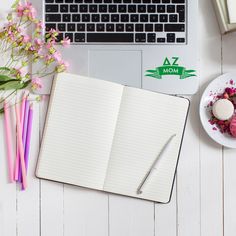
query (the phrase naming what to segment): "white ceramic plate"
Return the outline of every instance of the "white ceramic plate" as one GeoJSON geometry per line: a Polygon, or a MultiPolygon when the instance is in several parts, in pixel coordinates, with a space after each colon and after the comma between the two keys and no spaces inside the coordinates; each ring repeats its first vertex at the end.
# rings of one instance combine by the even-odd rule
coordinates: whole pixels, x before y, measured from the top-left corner
{"type": "Polygon", "coordinates": [[[220,76],[213,80],[208,86],[205,90],[201,98],[200,105],[199,109],[201,122],[205,130],[212,139],[221,145],[231,148],[236,148],[236,138],[234,138],[228,134],[222,134],[218,129],[214,130],[212,125],[208,122],[211,117],[210,110],[211,112],[212,107],[207,107],[208,104],[212,101],[214,101],[214,97],[218,94],[222,94],[224,91],[226,87],[236,87],[236,72],[235,74],[231,73],[227,73],[220,76]]]}

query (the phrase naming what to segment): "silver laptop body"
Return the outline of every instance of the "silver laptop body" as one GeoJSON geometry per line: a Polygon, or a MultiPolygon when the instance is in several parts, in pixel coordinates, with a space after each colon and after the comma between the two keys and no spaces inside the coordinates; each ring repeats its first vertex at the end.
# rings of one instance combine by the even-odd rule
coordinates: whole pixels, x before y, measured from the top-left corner
{"type": "MultiPolygon", "coordinates": [[[[199,82],[197,65],[198,41],[197,23],[198,11],[198,0],[41,0],[31,0],[38,10],[38,17],[44,22],[47,31],[54,27],[60,31],[60,37],[69,37],[72,42],[70,48],[60,48],[64,59],[70,63],[69,72],[111,81],[131,86],[140,87],[147,89],[164,93],[175,94],[193,94],[197,91],[199,82]]],[[[50,93],[51,83],[51,78],[43,79],[44,88],[39,92],[45,94],[50,93]]]]}

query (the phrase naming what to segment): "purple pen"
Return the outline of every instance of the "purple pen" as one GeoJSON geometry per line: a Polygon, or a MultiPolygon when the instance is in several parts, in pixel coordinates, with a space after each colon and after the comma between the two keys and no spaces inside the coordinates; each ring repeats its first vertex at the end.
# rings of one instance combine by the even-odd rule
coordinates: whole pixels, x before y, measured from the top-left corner
{"type": "Polygon", "coordinates": [[[31,136],[32,130],[33,114],[33,108],[32,104],[30,104],[28,116],[27,131],[26,140],[25,151],[24,155],[25,157],[25,161],[26,171],[28,170],[29,156],[30,148],[31,136]]]}

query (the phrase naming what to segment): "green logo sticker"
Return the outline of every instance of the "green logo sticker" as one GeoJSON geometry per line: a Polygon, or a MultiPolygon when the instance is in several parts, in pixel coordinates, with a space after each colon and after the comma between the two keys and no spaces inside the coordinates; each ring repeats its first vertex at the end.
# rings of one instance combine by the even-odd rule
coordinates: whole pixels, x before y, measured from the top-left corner
{"type": "Polygon", "coordinates": [[[157,67],[153,70],[147,70],[145,76],[152,77],[158,79],[162,79],[162,76],[165,75],[179,75],[179,78],[182,79],[187,79],[185,78],[196,76],[195,72],[197,71],[195,70],[186,70],[186,68],[177,64],[177,61],[180,59],[177,57],[172,57],[170,61],[167,57],[166,57],[164,61],[163,66],[157,67]],[[172,61],[172,65],[171,63],[172,61]]]}

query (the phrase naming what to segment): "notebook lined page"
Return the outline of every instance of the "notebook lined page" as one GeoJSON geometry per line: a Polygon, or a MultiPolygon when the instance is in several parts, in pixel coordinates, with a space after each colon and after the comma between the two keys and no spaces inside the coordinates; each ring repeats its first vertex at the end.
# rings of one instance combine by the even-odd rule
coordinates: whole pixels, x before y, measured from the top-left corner
{"type": "Polygon", "coordinates": [[[104,191],[112,192],[155,201],[163,202],[167,202],[170,196],[181,140],[186,118],[187,111],[189,103],[186,99],[160,94],[134,88],[125,87],[124,90],[118,119],[106,178],[104,186],[104,191]],[[157,170],[149,180],[141,195],[137,195],[136,192],[138,187],[162,148],[173,133],[178,135],[173,140],[166,156],[159,160],[157,170]]]}
{"type": "Polygon", "coordinates": [[[37,176],[39,177],[72,184],[97,189],[102,189],[104,182],[106,172],[115,128],[123,90],[123,86],[109,82],[66,74],[58,74],[58,76],[55,83],[44,132],[37,171],[37,176]]]}

